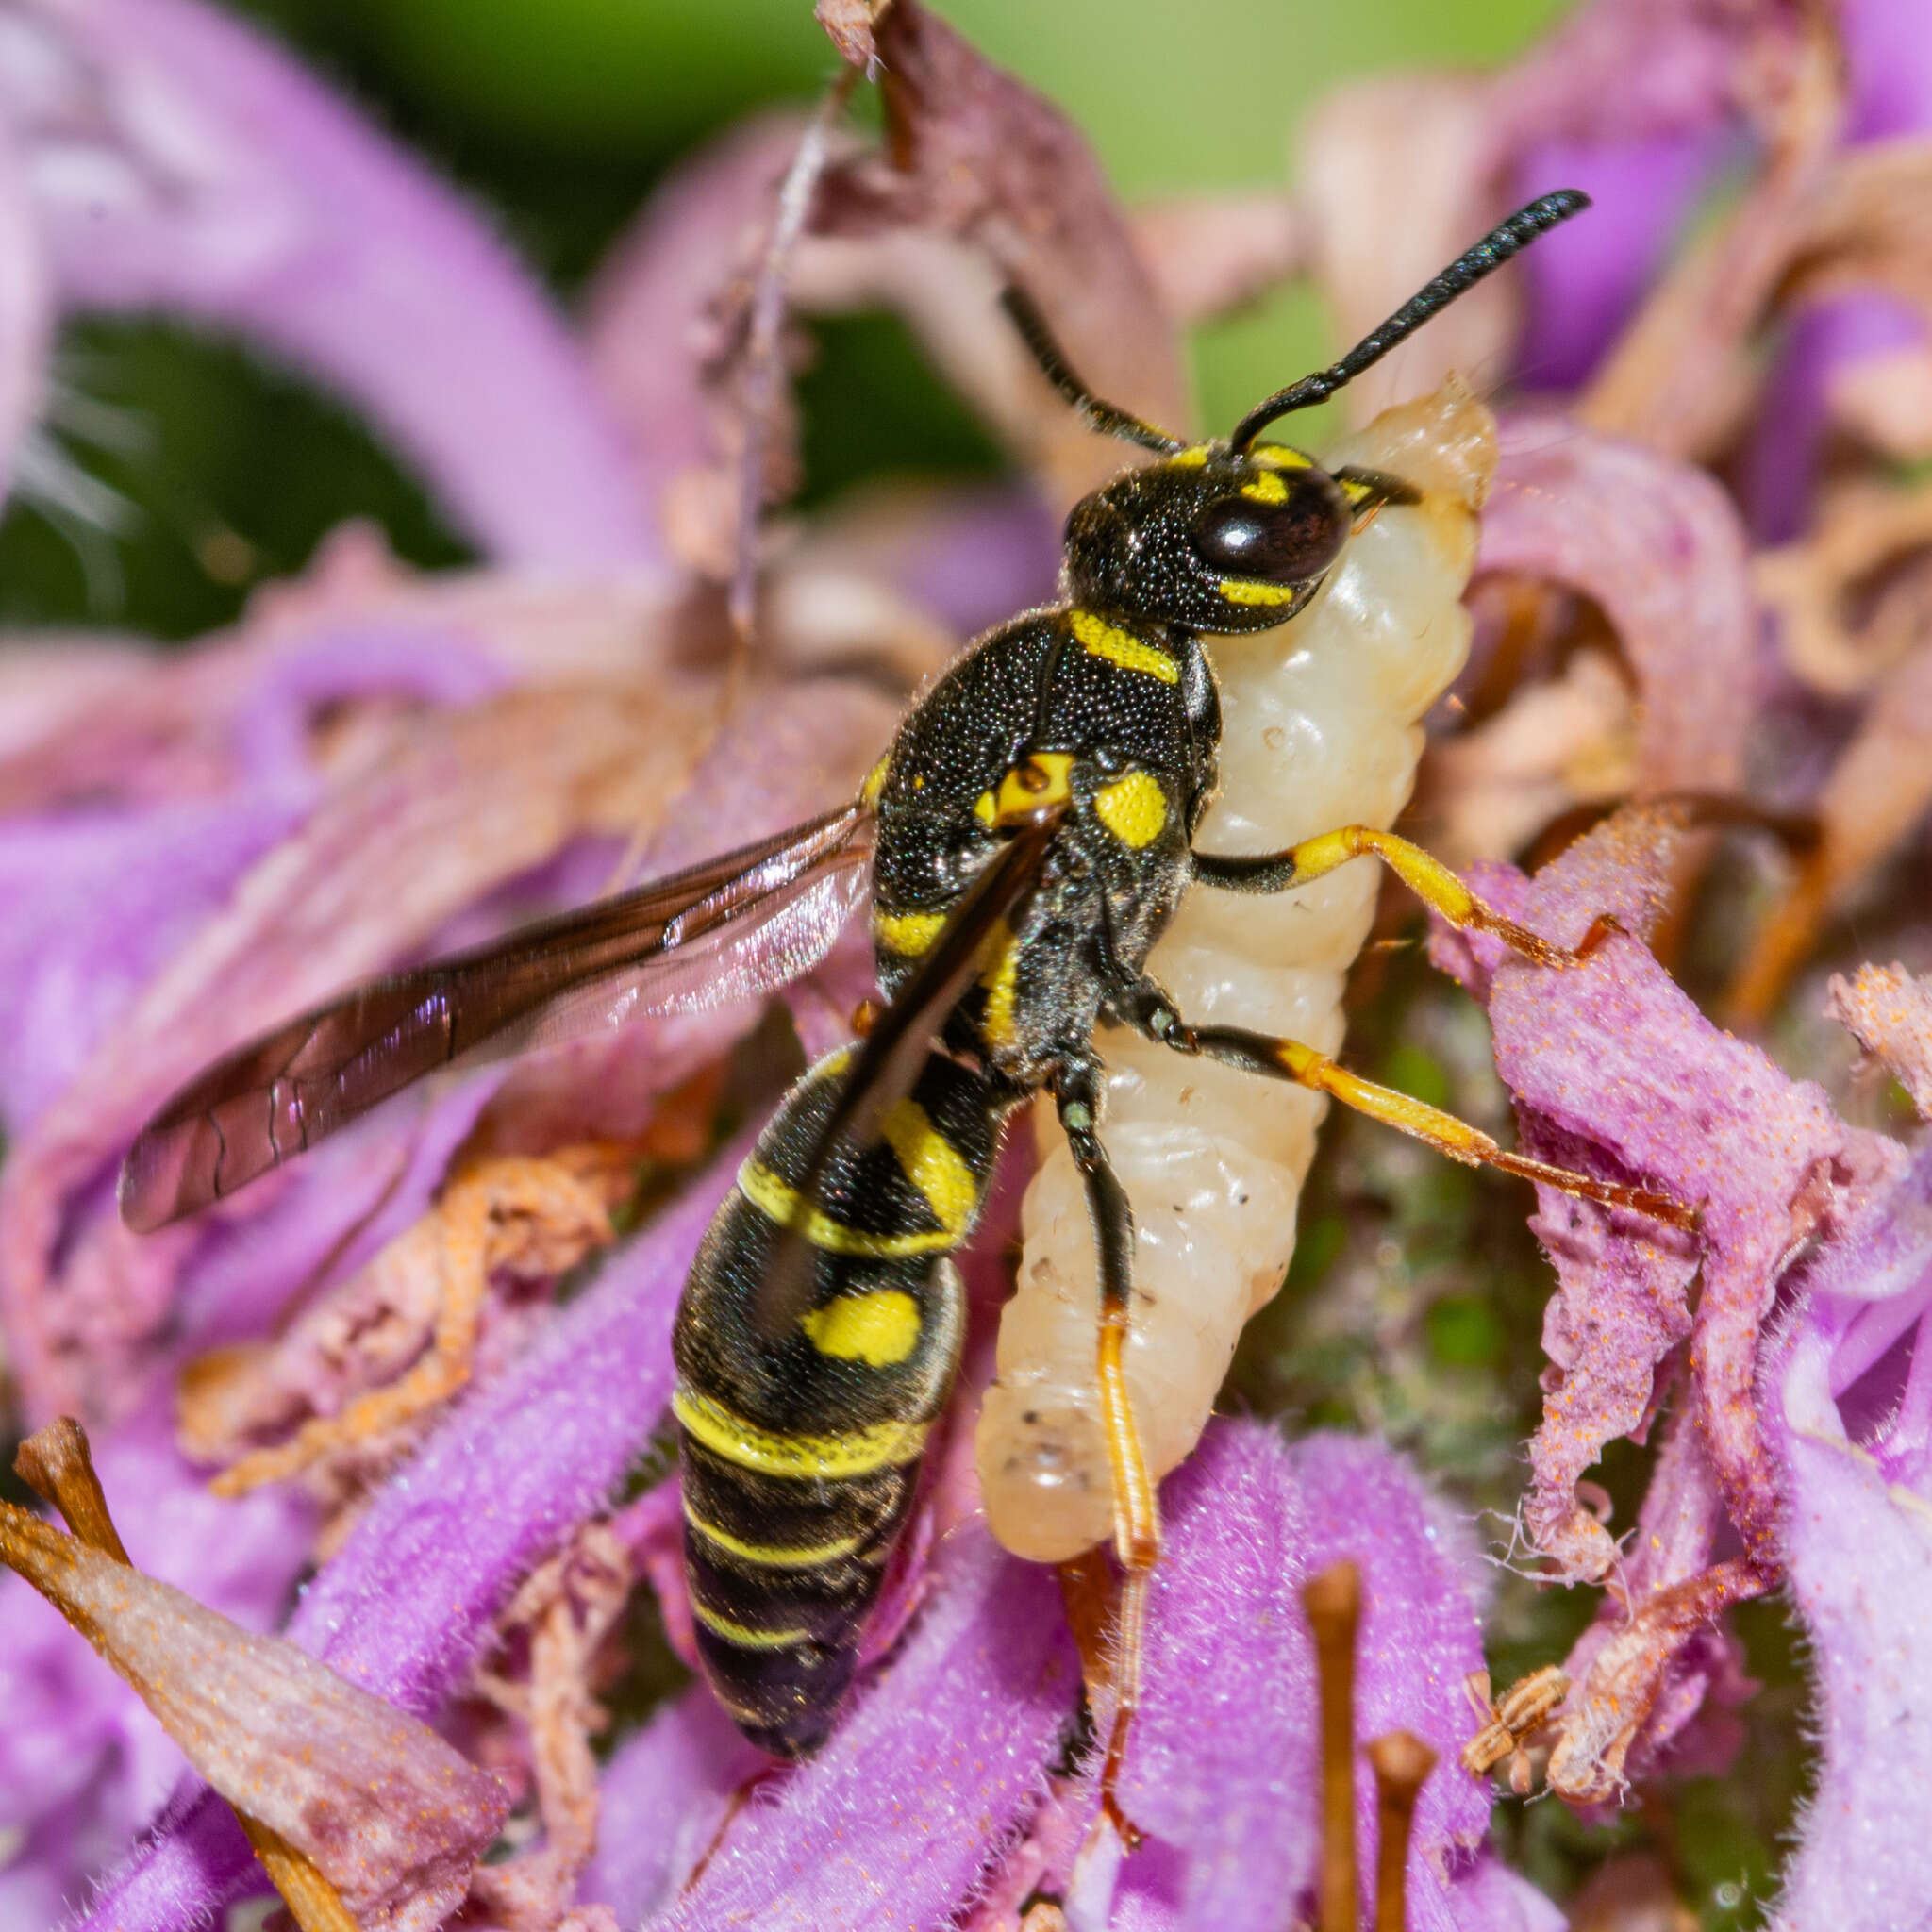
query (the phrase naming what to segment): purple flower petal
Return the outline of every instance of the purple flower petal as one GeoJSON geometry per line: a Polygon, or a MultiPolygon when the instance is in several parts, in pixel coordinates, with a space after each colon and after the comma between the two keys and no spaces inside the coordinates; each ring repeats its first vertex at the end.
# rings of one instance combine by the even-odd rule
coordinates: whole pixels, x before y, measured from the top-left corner
{"type": "Polygon", "coordinates": [[[1611,620],[1643,696],[1639,751],[1639,794],[1684,788],[1735,792],[1742,783],[1742,748],[1756,677],[1757,626],[1744,534],[1725,494],[1707,474],[1631,444],[1592,434],[1556,415],[1518,412],[1501,419],[1501,464],[1484,516],[1478,571],[1513,571],[1564,584],[1592,596],[1611,620]]]}
{"type": "Polygon", "coordinates": [[[1836,374],[1865,358],[1924,341],[1925,325],[1918,311],[1890,296],[1874,291],[1818,303],[1795,314],[1763,392],[1745,458],[1743,493],[1752,532],[1761,544],[1788,543],[1804,533],[1812,513],[1831,420],[1831,384],[1836,374]]]}
{"type": "MultiPolygon", "coordinates": [[[[1441,1761],[1417,1803],[1408,1880],[1417,1895],[1441,1892],[1444,1874],[1483,1839],[1490,1795],[1454,1761],[1474,1726],[1461,1683],[1481,1662],[1476,1562],[1472,1546],[1400,1460],[1374,1441],[1324,1434],[1287,1448],[1270,1428],[1217,1423],[1164,1492],[1171,1534],[1150,1616],[1146,1702],[1137,1724],[1122,1798],[1136,1823],[1187,1856],[1178,1893],[1182,1924],[1275,1928],[1283,1907],[1313,1885],[1319,1844],[1315,1665],[1299,1591],[1307,1576],[1347,1557],[1362,1569],[1364,1607],[1357,1645],[1356,1728],[1359,1740],[1407,1728],[1433,1746],[1441,1761]]],[[[1357,1766],[1358,1828],[1364,1861],[1373,1860],[1376,1794],[1366,1759],[1357,1766]]]]}
{"type": "Polygon", "coordinates": [[[461,524],[498,557],[548,564],[655,565],[662,556],[628,475],[624,449],[559,321],[519,266],[458,198],[240,22],[191,0],[45,0],[13,11],[0,54],[0,108],[24,157],[38,225],[61,308],[170,311],[236,331],[345,393],[417,464],[461,524]]]}
{"type": "Polygon", "coordinates": [[[668,1910],[725,1823],[740,1788],[769,1763],[734,1727],[708,1688],[701,1684],[657,1713],[646,1727],[615,1753],[600,1783],[601,1813],[598,1846],[578,1885],[579,1900],[610,1906],[624,1926],[638,1926],[668,1910]]]}
{"type": "Polygon", "coordinates": [[[989,1848],[1016,1828],[1045,1790],[1047,1770],[1074,1710],[1079,1673],[1050,1572],[1001,1553],[974,1524],[949,1536],[934,1563],[931,1590],[919,1622],[875,1686],[857,1701],[825,1750],[778,1787],[775,1797],[741,1812],[724,1852],[661,1923],[685,1932],[755,1923],[768,1931],[867,1932],[884,1921],[922,1927],[945,1924],[978,1877],[989,1848]]]}
{"type": "MultiPolygon", "coordinates": [[[[1290,1447],[1262,1425],[1217,1422],[1163,1490],[1167,1541],[1150,1607],[1143,1702],[1132,1734],[1121,1799],[1130,1818],[1152,1837],[1120,1870],[1113,1924],[1273,1929],[1314,1883],[1319,1854],[1316,1665],[1299,1591],[1307,1577],[1346,1557],[1362,1570],[1364,1607],[1357,1647],[1356,1726],[1359,1740],[1407,1728],[1436,1749],[1440,1762],[1418,1801],[1407,1879],[1420,1924],[1485,1925],[1484,1917],[1460,1917],[1448,1874],[1461,1867],[1487,1831],[1490,1794],[1455,1761],[1474,1725],[1462,1681],[1482,1664],[1477,1563],[1471,1541],[1400,1459],[1372,1441],[1323,1434],[1290,1447]]],[[[1367,1759],[1357,1766],[1358,1829],[1363,1859],[1372,1868],[1377,1804],[1367,1759]]]]}
{"type": "Polygon", "coordinates": [[[0,901],[8,909],[0,929],[0,1115],[17,1137],[79,1070],[91,1051],[160,966],[226,896],[237,875],[294,826],[308,801],[286,784],[278,790],[220,800],[182,800],[133,815],[105,813],[0,822],[0,901]]]}
{"type": "MultiPolygon", "coordinates": [[[[645,1235],[611,1257],[591,1291],[570,1307],[513,1372],[457,1409],[418,1456],[378,1495],[340,1554],[317,1575],[288,1626],[289,1640],[361,1687],[416,1714],[430,1715],[472,1662],[494,1615],[523,1576],[603,1502],[651,1433],[670,1396],[670,1326],[690,1259],[749,1141],[732,1148],[645,1235]]],[[[240,1838],[225,1807],[188,1790],[141,1857],[106,1885],[80,1924],[101,1931],[157,1932],[225,1904],[248,1871],[234,1852],[240,1838]]]]}
{"type": "MultiPolygon", "coordinates": [[[[1810,1231],[1840,1226],[1898,1170],[1895,1144],[1844,1126],[1816,1087],[1790,1082],[1759,1052],[1711,1026],[1637,941],[1662,902],[1674,834],[1670,814],[1628,811],[1601,827],[1530,882],[1505,867],[1481,867],[1478,890],[1547,938],[1573,945],[1603,911],[1624,924],[1584,967],[1552,972],[1504,955],[1494,941],[1436,938],[1432,954],[1489,1002],[1500,1072],[1515,1094],[1524,1146],[1541,1157],[1619,1179],[1638,1178],[1703,1212],[1693,1247],[1647,1220],[1540,1189],[1538,1229],[1562,1283],[1549,1330],[1557,1361],[1532,1457],[1538,1480],[1524,1515],[1540,1548],[1573,1576],[1602,1576],[1616,1559],[1612,1539],[1574,1499],[1574,1481],[1610,1438],[1639,1431],[1647,1415],[1651,1374],[1683,1327],[1682,1298],[1694,1260],[1702,1282],[1689,1343],[1697,1441],[1745,1554],[1704,1571],[1709,1512],[1689,1507],[1664,1542],[1680,1542],[1682,1560],[1602,1643],[1570,1703],[1551,1777],[1574,1795],[1604,1795],[1621,1784],[1624,1760],[1648,1723],[1662,1733],[1687,1723],[1695,1698],[1665,1695],[1674,1664],[1720,1607],[1767,1586],[1778,1572],[1779,1514],[1772,1462],[1752,1396],[1758,1341],[1786,1255],[1810,1231]]],[[[1722,1678],[1721,1659],[1707,1657],[1678,1687],[1722,1678]]],[[[1697,1489],[1687,1465],[1686,1505],[1697,1489]]]]}
{"type": "Polygon", "coordinates": [[[1851,82],[1846,133],[1853,142],[1875,141],[1923,133],[1932,125],[1932,25],[1917,0],[1844,0],[1840,29],[1851,82]]]}
{"type": "Polygon", "coordinates": [[[1805,1280],[1811,1295],[1766,1372],[1769,1417],[1784,1463],[1787,1509],[1783,1541],[1793,1598],[1805,1623],[1819,1697],[1816,1733],[1823,1759],[1817,1792],[1802,1819],[1800,1846],[1786,1875],[1778,1924],[1795,1928],[1832,1926],[1834,1932],[1883,1932],[1927,1924],[1932,1887],[1932,1842],[1925,1832],[1924,1797],[1932,1767],[1932,1355],[1924,1323],[1932,1310],[1932,1158],[1923,1153],[1892,1196],[1842,1240],[1821,1251],[1805,1280]]]}
{"type": "Polygon", "coordinates": [[[1525,254],[1521,270],[1528,291],[1527,314],[1514,360],[1518,377],[1534,390],[1580,387],[1628,321],[1667,258],[1699,191],[1717,172],[1733,140],[1720,125],[1661,135],[1642,142],[1597,145],[1562,138],[1529,150],[1518,165],[1514,200],[1524,201],[1557,185],[1583,188],[1593,199],[1588,219],[1557,229],[1525,254]]]}

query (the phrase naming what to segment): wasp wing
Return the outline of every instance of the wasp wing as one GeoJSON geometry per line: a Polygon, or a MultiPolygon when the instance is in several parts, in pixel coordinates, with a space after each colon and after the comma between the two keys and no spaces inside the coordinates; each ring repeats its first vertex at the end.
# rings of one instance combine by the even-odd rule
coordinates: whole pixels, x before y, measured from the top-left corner
{"type": "Polygon", "coordinates": [[[860,1046],[843,1088],[813,1141],[797,1191],[798,1211],[778,1240],[752,1300],[751,1318],[760,1333],[773,1340],[788,1332],[806,1311],[813,1287],[809,1249],[803,1231],[819,1200],[824,1179],[841,1144],[866,1146],[876,1139],[885,1115],[915,1086],[935,1038],[982,970],[988,945],[1000,925],[1011,925],[1039,887],[1064,813],[1064,808],[1040,814],[999,850],[967,891],[910,979],[880,1015],[860,1046]]]}
{"type": "Polygon", "coordinates": [[[140,1132],[123,1165],[119,1197],[124,1222],[146,1233],[208,1206],[331,1134],[415,1081],[456,1061],[494,1058],[618,1024],[637,1014],[701,1009],[777,988],[808,970],[827,951],[863,890],[870,849],[869,814],[853,805],[675,875],[519,930],[499,941],[363,985],[227,1054],[183,1087],[140,1132]]]}

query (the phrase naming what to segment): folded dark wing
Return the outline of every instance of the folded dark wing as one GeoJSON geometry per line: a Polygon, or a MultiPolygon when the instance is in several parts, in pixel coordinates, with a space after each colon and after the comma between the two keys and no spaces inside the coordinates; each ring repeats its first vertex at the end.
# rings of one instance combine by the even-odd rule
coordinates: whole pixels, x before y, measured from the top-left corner
{"type": "Polygon", "coordinates": [[[762,1334],[774,1338],[788,1332],[808,1307],[813,1278],[803,1230],[810,1209],[823,1207],[819,1192],[840,1144],[864,1147],[876,1140],[885,1115],[913,1090],[937,1035],[980,973],[989,943],[1001,927],[1012,927],[1041,883],[1064,813],[1057,810],[1025,826],[1002,846],[958,902],[917,970],[877,1019],[859,1048],[837,1102],[825,1118],[808,1153],[798,1190],[799,1216],[780,1236],[752,1302],[752,1317],[762,1334]]]}
{"type": "Polygon", "coordinates": [[[182,1088],[140,1132],[123,1166],[119,1198],[124,1222],[143,1233],[204,1208],[344,1126],[408,1085],[456,1061],[491,1058],[614,1025],[639,1014],[699,1009],[768,991],[802,974],[827,951],[864,890],[870,850],[869,815],[854,805],[678,874],[519,930],[499,941],[363,985],[223,1057],[182,1088]]]}

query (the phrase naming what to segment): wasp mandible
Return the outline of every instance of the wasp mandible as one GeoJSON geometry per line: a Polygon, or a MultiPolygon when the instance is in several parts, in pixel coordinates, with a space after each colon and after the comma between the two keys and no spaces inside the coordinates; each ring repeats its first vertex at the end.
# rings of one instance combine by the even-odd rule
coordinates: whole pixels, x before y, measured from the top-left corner
{"type": "Polygon", "coordinates": [[[1202,641],[1278,626],[1306,605],[1364,521],[1414,494],[1399,476],[1344,466],[1332,473],[1261,431],[1342,388],[1461,292],[1588,202],[1567,191],[1534,202],[1492,230],[1342,358],[1256,405],[1225,440],[1188,443],[1097,398],[1075,377],[1025,295],[1008,291],[1007,308],[1054,387],[1091,427],[1153,454],[1074,507],[1066,523],[1062,599],[983,636],[914,707],[853,803],[754,846],[451,958],[372,982],[226,1056],[174,1096],[133,1143],[121,1178],[124,1219],[144,1231],[208,1206],[449,1062],[537,1045],[641,1012],[684,1009],[775,989],[821,958],[869,883],[882,1009],[861,1041],[819,1061],[794,1086],[747,1159],[691,1266],[675,1335],[687,1570],[701,1660],[713,1689],[748,1737],[781,1757],[809,1754],[835,1724],[890,1557],[910,1514],[919,1458],[955,1377],[965,1319],[954,1256],[971,1237],[1009,1116],[1034,1093],[1049,1094],[1085,1188],[1098,1255],[1093,1341],[1123,1585],[1109,1789],[1134,1707],[1146,1581],[1160,1548],[1157,1502],[1121,1363],[1131,1310],[1132,1214],[1102,1140],[1099,1027],[1125,1027],[1167,1049],[1325,1092],[1453,1154],[1681,1224],[1674,1203],[1509,1154],[1454,1118],[1355,1077],[1298,1041],[1187,1020],[1143,963],[1188,891],[1277,894],[1368,855],[1386,862],[1445,917],[1556,968],[1579,958],[1498,915],[1419,848],[1370,826],[1346,826],[1281,851],[1229,858],[1193,850],[1193,836],[1215,789],[1222,726],[1215,674],[1202,641]]]}

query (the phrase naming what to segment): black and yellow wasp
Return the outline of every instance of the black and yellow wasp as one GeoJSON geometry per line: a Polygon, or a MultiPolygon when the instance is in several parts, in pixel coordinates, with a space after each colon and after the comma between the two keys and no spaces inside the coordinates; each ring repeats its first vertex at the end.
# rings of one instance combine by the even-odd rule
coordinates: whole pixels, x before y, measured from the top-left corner
{"type": "Polygon", "coordinates": [[[121,1180],[124,1218],[143,1231],[207,1206],[449,1061],[531,1045],[635,1012],[691,1007],[779,986],[824,952],[870,876],[878,975],[888,1001],[859,1043],[824,1058],[798,1082],[747,1158],[691,1269],[675,1332],[686,1557],[698,1641],[709,1682],[748,1736],[787,1757],[813,1751],[833,1724],[959,1356],[964,1309],[951,1256],[969,1240],[1010,1112],[1035,1091],[1050,1091],[1085,1180],[1097,1240],[1096,1350],[1128,1596],[1114,1762],[1133,1697],[1138,1604],[1158,1545],[1155,1505],[1120,1367],[1130,1306],[1131,1213],[1100,1139],[1098,1025],[1130,1026],[1174,1049],[1324,1089],[1466,1158],[1485,1158],[1594,1196],[1674,1216],[1669,1203],[1507,1156],[1458,1122],[1346,1075],[1307,1047],[1228,1026],[1190,1026],[1141,964],[1187,891],[1283,891],[1367,852],[1383,858],[1457,924],[1483,925],[1550,964],[1570,958],[1499,919],[1417,848],[1359,826],[1251,858],[1197,855],[1191,840],[1218,782],[1219,698],[1203,637],[1266,629],[1302,608],[1364,517],[1413,494],[1394,476],[1319,466],[1301,451],[1257,440],[1272,421],[1332,394],[1475,281],[1587,204],[1569,192],[1535,202],[1497,227],[1341,360],[1258,404],[1226,440],[1188,445],[1095,398],[1072,374],[1024,296],[1007,305],[1050,380],[1090,425],[1156,454],[1077,505],[1066,524],[1062,600],[987,634],[917,703],[853,804],[756,845],[451,959],[373,982],[231,1054],[179,1091],[135,1141],[121,1180]]]}

